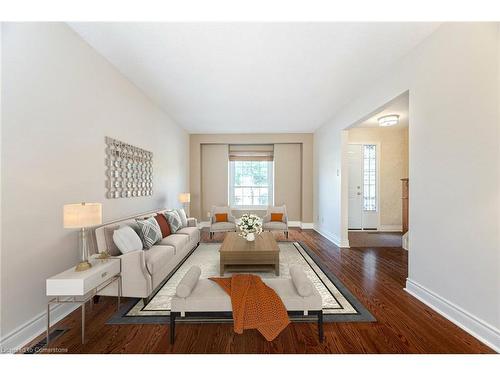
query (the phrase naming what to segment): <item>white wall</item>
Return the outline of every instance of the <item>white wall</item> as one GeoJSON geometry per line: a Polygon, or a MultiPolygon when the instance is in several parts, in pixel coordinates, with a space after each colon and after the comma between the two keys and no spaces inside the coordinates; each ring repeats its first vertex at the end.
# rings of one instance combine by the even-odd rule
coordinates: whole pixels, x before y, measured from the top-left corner
{"type": "Polygon", "coordinates": [[[177,194],[188,189],[189,138],[187,133],[178,126],[140,91],[63,23],[25,23],[21,24],[5,24],[3,29],[2,90],[2,228],[1,278],[2,282],[1,337],[5,339],[17,329],[37,317],[41,319],[47,299],[45,295],[45,279],[77,263],[77,232],[62,228],[62,204],[85,201],[90,202],[102,202],[105,221],[166,206],[178,206],[177,194]],[[154,195],[149,197],[110,200],[105,198],[105,136],[110,136],[154,152],[154,195]]]}
{"type": "Polygon", "coordinates": [[[342,163],[340,149],[344,129],[361,119],[398,95],[409,89],[410,95],[410,112],[409,117],[410,241],[408,290],[465,328],[491,345],[500,348],[500,292],[499,187],[498,64],[498,24],[445,24],[378,80],[364,90],[358,97],[315,133],[315,216],[317,229],[341,242],[344,235],[341,211],[341,173],[336,174],[342,163]]]}

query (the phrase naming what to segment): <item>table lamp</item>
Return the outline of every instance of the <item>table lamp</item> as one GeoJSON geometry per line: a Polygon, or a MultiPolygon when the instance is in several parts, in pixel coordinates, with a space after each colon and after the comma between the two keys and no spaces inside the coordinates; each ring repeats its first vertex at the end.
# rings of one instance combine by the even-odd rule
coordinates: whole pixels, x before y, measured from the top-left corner
{"type": "Polygon", "coordinates": [[[190,193],[184,192],[186,193],[183,193],[179,194],[179,202],[185,205],[187,215],[189,215],[189,209],[190,197],[190,193]]]}
{"type": "Polygon", "coordinates": [[[81,262],[75,268],[76,271],[83,271],[88,269],[92,266],[88,260],[87,228],[97,225],[102,224],[102,205],[99,203],[81,203],[77,204],[68,204],[63,206],[64,228],[76,228],[80,229],[81,262]]]}

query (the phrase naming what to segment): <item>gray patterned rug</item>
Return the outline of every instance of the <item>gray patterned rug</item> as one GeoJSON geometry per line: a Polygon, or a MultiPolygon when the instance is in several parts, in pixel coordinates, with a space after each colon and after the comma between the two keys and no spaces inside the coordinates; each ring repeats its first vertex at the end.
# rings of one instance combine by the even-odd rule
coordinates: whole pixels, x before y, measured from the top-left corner
{"type": "MultiPolygon", "coordinates": [[[[308,249],[304,244],[296,242],[279,242],[280,252],[280,276],[276,276],[273,272],[253,272],[265,279],[271,278],[290,278],[289,270],[292,265],[300,265],[304,270],[323,298],[323,312],[325,321],[346,322],[358,321],[369,322],[377,320],[370,313],[334,275],[327,269],[317,255],[308,249]]],[[[175,293],[175,289],[179,281],[192,265],[198,265],[202,271],[201,277],[206,278],[219,275],[219,253],[220,243],[202,243],[194,250],[166,280],[163,285],[145,307],[142,299],[134,299],[122,307],[120,311],[107,322],[111,324],[131,324],[164,323],[169,321],[171,298],[175,293]]],[[[191,322],[200,322],[205,320],[191,318],[191,322]]],[[[306,316],[303,320],[310,320],[306,316]]],[[[219,321],[225,321],[228,319],[220,319],[219,321]]],[[[224,276],[230,276],[230,272],[224,276]]]]}

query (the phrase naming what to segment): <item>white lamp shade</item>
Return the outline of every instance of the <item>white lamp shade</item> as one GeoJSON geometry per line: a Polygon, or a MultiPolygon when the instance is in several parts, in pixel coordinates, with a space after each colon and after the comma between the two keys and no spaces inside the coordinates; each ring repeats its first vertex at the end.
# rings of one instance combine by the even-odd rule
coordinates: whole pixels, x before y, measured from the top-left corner
{"type": "Polygon", "coordinates": [[[98,225],[102,223],[102,205],[99,203],[81,203],[77,204],[70,204],[64,205],[63,210],[64,224],[64,228],[84,228],[93,226],[98,225]]]}
{"type": "Polygon", "coordinates": [[[190,193],[182,193],[180,194],[179,195],[179,199],[180,203],[189,203],[190,201],[190,193]]]}

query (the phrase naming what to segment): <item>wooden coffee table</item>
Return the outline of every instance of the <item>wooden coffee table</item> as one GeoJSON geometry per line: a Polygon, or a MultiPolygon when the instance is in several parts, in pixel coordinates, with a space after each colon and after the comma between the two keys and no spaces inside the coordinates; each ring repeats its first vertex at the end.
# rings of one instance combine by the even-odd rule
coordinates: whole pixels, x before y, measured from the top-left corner
{"type": "Polygon", "coordinates": [[[248,241],[234,232],[228,232],[219,251],[220,255],[220,275],[223,276],[225,271],[239,272],[256,271],[265,271],[274,270],[275,274],[279,277],[279,254],[280,250],[272,232],[264,232],[257,236],[254,241],[248,241]]]}

